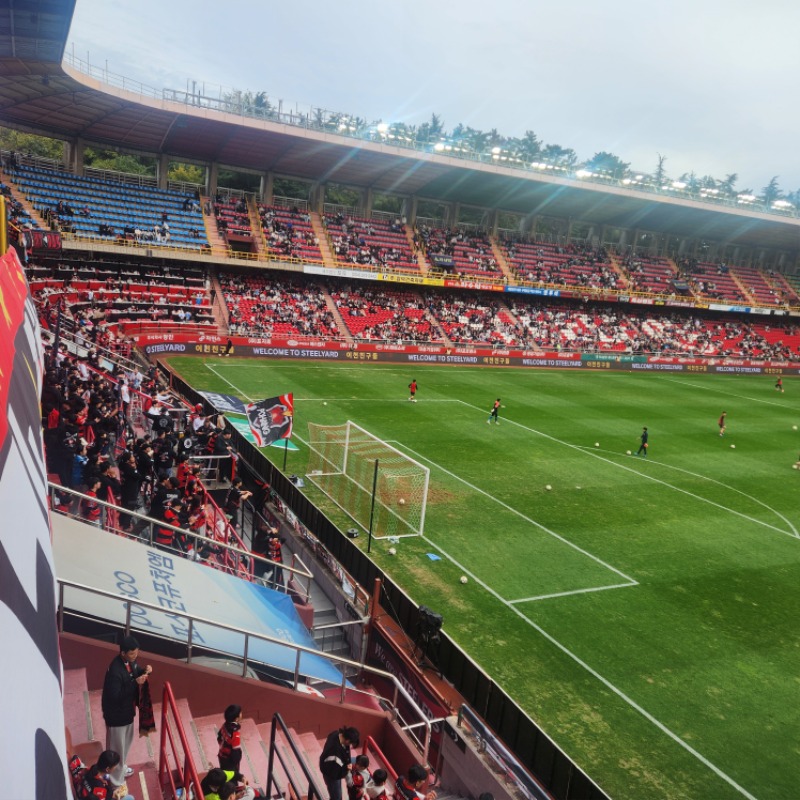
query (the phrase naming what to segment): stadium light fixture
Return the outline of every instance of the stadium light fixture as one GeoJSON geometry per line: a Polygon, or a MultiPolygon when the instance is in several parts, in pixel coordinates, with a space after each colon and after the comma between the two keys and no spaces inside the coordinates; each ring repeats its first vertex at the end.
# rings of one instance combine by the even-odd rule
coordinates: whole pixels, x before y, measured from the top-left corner
{"type": "Polygon", "coordinates": [[[501,148],[497,146],[496,146],[491,149],[491,153],[494,155],[499,155],[501,152],[501,148]]]}
{"type": "Polygon", "coordinates": [[[377,131],[382,134],[386,134],[388,132],[389,128],[389,127],[388,123],[382,122],[377,125],[377,131]]]}
{"type": "Polygon", "coordinates": [[[681,190],[685,189],[687,186],[686,182],[680,181],[673,181],[671,185],[672,188],[676,189],[681,190]]]}
{"type": "Polygon", "coordinates": [[[742,194],[737,197],[738,202],[745,203],[750,203],[755,202],[757,198],[753,195],[747,194],[742,194]]]}
{"type": "Polygon", "coordinates": [[[434,151],[439,152],[443,151],[445,149],[445,145],[441,142],[437,142],[434,146],[434,151]]]}
{"type": "Polygon", "coordinates": [[[792,207],[792,204],[790,202],[783,200],[777,200],[772,203],[772,208],[777,209],[784,210],[792,207]]]}

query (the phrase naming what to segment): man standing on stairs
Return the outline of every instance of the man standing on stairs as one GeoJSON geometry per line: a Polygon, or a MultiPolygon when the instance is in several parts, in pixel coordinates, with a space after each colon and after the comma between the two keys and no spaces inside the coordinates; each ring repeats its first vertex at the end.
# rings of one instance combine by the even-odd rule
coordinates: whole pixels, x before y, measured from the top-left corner
{"type": "Polygon", "coordinates": [[[152,671],[151,665],[143,668],[138,665],[139,643],[133,636],[127,635],[122,640],[120,647],[120,654],[114,658],[107,669],[102,692],[102,711],[106,726],[106,750],[116,751],[121,757],[118,765],[109,771],[110,779],[114,786],[121,786],[134,771],[126,765],[127,756],[133,741],[135,716],[139,698],[140,688],[147,680],[152,671]]]}
{"type": "Polygon", "coordinates": [[[350,748],[359,746],[360,736],[359,731],[352,727],[342,727],[328,735],[319,760],[319,766],[327,787],[330,800],[342,800],[342,781],[352,766],[351,761],[350,748]]]}

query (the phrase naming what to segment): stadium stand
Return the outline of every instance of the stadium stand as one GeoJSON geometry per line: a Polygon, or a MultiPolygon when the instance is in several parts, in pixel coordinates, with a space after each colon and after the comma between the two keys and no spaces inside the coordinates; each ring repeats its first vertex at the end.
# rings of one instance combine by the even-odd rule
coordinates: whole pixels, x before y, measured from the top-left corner
{"type": "Polygon", "coordinates": [[[417,260],[412,252],[402,223],[398,220],[391,222],[377,218],[369,219],[338,214],[325,214],[323,220],[330,239],[332,251],[338,263],[364,265],[376,268],[386,268],[415,272],[419,271],[417,260]]]}
{"type": "Polygon", "coordinates": [[[529,283],[586,287],[595,289],[622,290],[626,289],[626,282],[614,268],[605,249],[570,245],[564,247],[542,242],[529,242],[516,241],[503,243],[503,250],[509,264],[519,279],[529,283]]]}
{"type": "Polygon", "coordinates": [[[288,277],[227,273],[219,277],[224,299],[229,312],[231,332],[242,335],[260,335],[284,337],[335,337],[339,335],[338,325],[328,305],[323,290],[315,284],[288,277]]]}
{"type": "Polygon", "coordinates": [[[664,295],[681,294],[686,291],[676,290],[675,282],[679,277],[674,267],[667,258],[661,257],[628,254],[621,260],[621,265],[627,274],[632,288],[637,291],[664,295]]]}
{"type": "Polygon", "coordinates": [[[431,269],[459,274],[469,277],[496,280],[504,276],[494,257],[488,234],[480,230],[470,231],[459,229],[450,230],[423,226],[417,229],[416,235],[425,253],[431,269]]]}
{"type": "Polygon", "coordinates": [[[198,201],[177,192],[108,181],[93,177],[84,177],[22,163],[8,172],[10,180],[22,191],[35,209],[56,228],[90,239],[125,240],[132,242],[199,250],[208,244],[198,201]]]}
{"type": "Polygon", "coordinates": [[[436,335],[425,313],[425,305],[419,295],[411,291],[387,291],[345,285],[332,291],[331,295],[338,311],[349,333],[358,340],[381,340],[395,343],[404,342],[430,342],[436,335]]]}
{"type": "Polygon", "coordinates": [[[306,211],[301,211],[296,205],[289,208],[283,206],[258,204],[258,210],[267,247],[269,253],[275,255],[307,262],[322,262],[322,256],[318,239],[313,229],[310,214],[306,211]]]}

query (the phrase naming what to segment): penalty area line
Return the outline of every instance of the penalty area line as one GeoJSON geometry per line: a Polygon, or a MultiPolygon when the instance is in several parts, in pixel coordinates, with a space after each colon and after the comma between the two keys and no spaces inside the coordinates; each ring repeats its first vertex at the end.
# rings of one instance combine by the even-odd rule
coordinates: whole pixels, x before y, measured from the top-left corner
{"type": "Polygon", "coordinates": [[[570,596],[623,588],[628,588],[639,584],[624,583],[620,584],[593,587],[529,597],[512,600],[505,601],[511,605],[570,596]]]}

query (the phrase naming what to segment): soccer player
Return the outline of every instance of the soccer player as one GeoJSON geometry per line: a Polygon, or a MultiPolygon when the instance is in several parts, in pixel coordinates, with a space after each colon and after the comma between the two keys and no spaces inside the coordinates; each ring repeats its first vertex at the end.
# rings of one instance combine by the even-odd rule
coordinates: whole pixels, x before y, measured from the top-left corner
{"type": "Polygon", "coordinates": [[[641,436],[640,435],[641,442],[640,446],[636,454],[637,456],[642,454],[645,458],[647,457],[648,443],[648,430],[646,426],[643,428],[641,436]]]}
{"type": "Polygon", "coordinates": [[[493,417],[495,421],[495,424],[499,425],[499,409],[501,405],[501,399],[497,398],[493,405],[488,419],[487,420],[487,424],[491,423],[493,417]]]}
{"type": "Polygon", "coordinates": [[[722,436],[724,435],[726,428],[726,420],[727,412],[723,411],[718,421],[718,424],[720,431],[719,435],[722,436]]]}
{"type": "Polygon", "coordinates": [[[784,392],[783,386],[782,377],[778,377],[775,386],[776,391],[778,391],[782,393],[784,392]]]}
{"type": "Polygon", "coordinates": [[[410,392],[409,402],[416,402],[415,396],[417,389],[417,384],[416,380],[412,380],[408,387],[410,392]]]}

